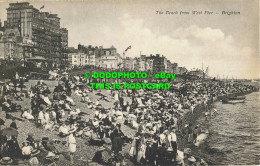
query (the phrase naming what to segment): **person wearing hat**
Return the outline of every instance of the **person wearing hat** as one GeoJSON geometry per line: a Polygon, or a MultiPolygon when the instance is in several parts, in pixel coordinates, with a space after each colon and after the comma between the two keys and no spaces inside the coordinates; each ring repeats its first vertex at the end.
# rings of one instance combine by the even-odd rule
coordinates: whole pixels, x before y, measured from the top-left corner
{"type": "Polygon", "coordinates": [[[26,141],[28,141],[30,146],[34,147],[34,145],[35,141],[33,137],[33,133],[28,133],[28,135],[26,139],[26,141]]]}
{"type": "Polygon", "coordinates": [[[54,157],[56,152],[57,152],[56,148],[55,147],[51,141],[50,142],[48,137],[43,137],[42,140],[42,145],[44,149],[42,149],[48,152],[48,153],[46,157],[48,158],[49,157],[54,157]]]}
{"type": "Polygon", "coordinates": [[[146,157],[149,162],[149,165],[158,165],[156,164],[157,160],[157,157],[156,157],[158,153],[158,137],[156,135],[152,135],[152,137],[150,141],[150,145],[147,148],[147,150],[146,157]]]}
{"type": "Polygon", "coordinates": [[[196,159],[192,156],[191,155],[188,159],[189,163],[189,166],[195,166],[196,164],[196,159]]]}
{"type": "Polygon", "coordinates": [[[162,130],[159,136],[159,144],[161,147],[163,143],[166,143],[166,137],[165,132],[166,134],[167,130],[163,131],[162,133],[162,130]]]}
{"type": "Polygon", "coordinates": [[[176,166],[184,166],[184,162],[182,158],[178,155],[177,154],[175,162],[176,166]]]}
{"type": "Polygon", "coordinates": [[[65,136],[69,134],[69,128],[64,121],[63,123],[62,121],[62,124],[59,128],[59,132],[61,136],[65,136]]]}
{"type": "Polygon", "coordinates": [[[0,159],[0,165],[8,165],[12,164],[13,160],[9,157],[2,157],[4,158],[0,159]]]}
{"type": "Polygon", "coordinates": [[[13,129],[18,129],[17,126],[17,125],[14,118],[13,120],[12,118],[12,124],[11,122],[10,127],[15,128],[13,129]]]}
{"type": "Polygon", "coordinates": [[[60,109],[59,112],[59,121],[63,122],[63,120],[64,122],[66,118],[66,114],[64,109],[60,109]]]}
{"type": "Polygon", "coordinates": [[[40,152],[40,151],[36,149],[32,151],[31,157],[29,161],[29,164],[32,165],[39,165],[39,162],[37,157],[36,157],[40,152]]]}

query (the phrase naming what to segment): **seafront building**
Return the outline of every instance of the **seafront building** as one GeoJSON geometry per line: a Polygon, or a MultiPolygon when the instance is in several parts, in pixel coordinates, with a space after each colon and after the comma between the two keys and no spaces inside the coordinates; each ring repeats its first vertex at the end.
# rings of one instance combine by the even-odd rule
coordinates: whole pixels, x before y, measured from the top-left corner
{"type": "Polygon", "coordinates": [[[83,66],[87,65],[91,66],[100,67],[106,69],[118,69],[123,67],[123,61],[121,56],[117,52],[116,48],[113,45],[109,48],[103,48],[102,46],[96,47],[90,46],[92,45],[86,46],[78,44],[78,49],[74,49],[70,48],[69,50],[68,57],[69,66],[83,66]]]}
{"type": "Polygon", "coordinates": [[[185,67],[178,67],[178,63],[173,63],[164,56],[159,54],[147,56],[146,55],[142,55],[133,58],[129,57],[122,58],[120,54],[118,53],[116,48],[112,46],[109,48],[103,48],[103,46],[86,46],[79,44],[78,49],[72,48],[68,48],[68,63],[70,67],[75,66],[87,66],[85,65],[99,67],[105,69],[118,69],[133,70],[142,72],[146,71],[149,72],[158,73],[162,72],[171,73],[182,74],[188,71],[185,67]]]}
{"type": "Polygon", "coordinates": [[[66,52],[68,45],[68,31],[64,28],[60,28],[60,19],[57,14],[52,14],[48,12],[43,12],[29,4],[29,2],[20,2],[18,3],[10,3],[7,9],[7,20],[5,23],[3,36],[1,40],[1,46],[0,53],[5,59],[10,59],[23,60],[26,62],[34,62],[34,60],[40,60],[48,66],[54,66],[60,64],[62,58],[66,57],[66,52]],[[65,54],[65,56],[62,55],[65,54]]]}

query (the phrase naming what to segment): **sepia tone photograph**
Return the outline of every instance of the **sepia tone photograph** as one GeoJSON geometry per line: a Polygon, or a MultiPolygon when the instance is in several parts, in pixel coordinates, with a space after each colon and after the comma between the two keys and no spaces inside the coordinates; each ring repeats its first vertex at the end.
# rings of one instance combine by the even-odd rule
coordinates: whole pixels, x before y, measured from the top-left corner
{"type": "Polygon", "coordinates": [[[0,165],[21,166],[197,166],[220,165],[260,165],[260,89],[259,21],[260,13],[258,0],[119,0],[0,0],[0,165]]]}

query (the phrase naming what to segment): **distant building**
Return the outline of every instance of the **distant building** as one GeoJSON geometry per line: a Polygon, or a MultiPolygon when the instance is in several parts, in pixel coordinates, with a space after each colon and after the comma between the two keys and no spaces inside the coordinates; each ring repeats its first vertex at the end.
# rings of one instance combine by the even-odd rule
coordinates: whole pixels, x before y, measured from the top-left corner
{"type": "Polygon", "coordinates": [[[141,55],[139,59],[138,58],[139,62],[139,71],[146,71],[146,55],[141,55]]]}
{"type": "Polygon", "coordinates": [[[81,53],[68,53],[68,62],[70,65],[71,66],[84,66],[89,64],[89,56],[87,54],[81,53]]]}
{"type": "Polygon", "coordinates": [[[177,74],[183,74],[188,72],[188,70],[184,67],[177,67],[176,75],[177,74]]]}
{"type": "Polygon", "coordinates": [[[177,74],[178,67],[178,63],[173,63],[172,65],[174,75],[175,74],[177,74]]]}
{"type": "Polygon", "coordinates": [[[85,46],[80,44],[78,46],[78,51],[85,54],[89,57],[89,61],[88,65],[91,65],[96,67],[100,67],[110,69],[115,69],[122,68],[124,64],[123,63],[122,58],[117,52],[116,48],[113,46],[112,46],[109,48],[104,48],[101,46],[96,46],[94,47],[90,45],[89,46],[85,46]]]}
{"type": "Polygon", "coordinates": [[[204,74],[203,70],[197,69],[195,70],[191,70],[189,73],[190,75],[195,76],[202,78],[204,75],[204,74]]]}
{"type": "Polygon", "coordinates": [[[100,66],[98,66],[104,68],[109,69],[118,69],[123,67],[123,62],[121,56],[118,54],[114,54],[116,55],[105,55],[100,58],[100,66]]]}
{"type": "Polygon", "coordinates": [[[152,72],[153,70],[153,66],[154,60],[152,59],[146,59],[146,71],[148,71],[152,72]]]}
{"type": "Polygon", "coordinates": [[[147,61],[151,61],[151,60],[153,61],[152,72],[157,73],[163,72],[167,71],[164,69],[166,69],[165,62],[167,63],[167,59],[165,57],[158,55],[160,54],[152,55],[152,54],[146,58],[147,61]]]}
{"type": "Polygon", "coordinates": [[[125,57],[127,58],[123,59],[124,67],[125,69],[130,70],[134,70],[134,59],[133,59],[129,57],[125,57]]]}
{"type": "Polygon", "coordinates": [[[169,61],[171,60],[167,60],[166,73],[173,73],[173,64],[169,61]]]}

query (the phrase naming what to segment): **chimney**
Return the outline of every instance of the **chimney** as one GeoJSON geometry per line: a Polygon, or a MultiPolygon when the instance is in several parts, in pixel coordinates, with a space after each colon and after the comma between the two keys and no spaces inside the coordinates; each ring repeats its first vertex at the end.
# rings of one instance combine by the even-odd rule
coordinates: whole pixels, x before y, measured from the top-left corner
{"type": "Polygon", "coordinates": [[[81,44],[78,44],[78,50],[81,50],[82,48],[81,44]]]}

